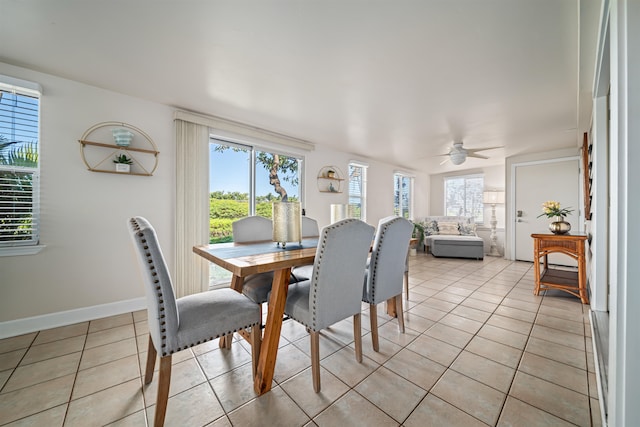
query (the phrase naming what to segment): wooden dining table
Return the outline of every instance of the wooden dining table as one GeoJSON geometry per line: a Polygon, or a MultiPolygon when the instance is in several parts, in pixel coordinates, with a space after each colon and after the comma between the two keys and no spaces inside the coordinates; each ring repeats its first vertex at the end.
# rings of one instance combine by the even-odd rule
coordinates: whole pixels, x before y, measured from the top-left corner
{"type": "Polygon", "coordinates": [[[254,383],[254,391],[260,395],[270,390],[273,378],[290,276],[292,267],[313,264],[315,257],[318,239],[304,239],[299,243],[287,243],[286,247],[276,246],[275,242],[229,243],[195,246],[192,250],[199,255],[232,273],[231,288],[241,293],[245,277],[254,274],[269,272],[274,272],[263,339],[259,354],[254,383]]]}

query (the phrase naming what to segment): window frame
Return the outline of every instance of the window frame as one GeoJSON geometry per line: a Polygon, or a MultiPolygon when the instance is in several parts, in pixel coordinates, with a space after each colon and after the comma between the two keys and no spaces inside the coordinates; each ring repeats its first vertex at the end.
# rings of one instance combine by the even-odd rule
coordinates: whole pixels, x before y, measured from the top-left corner
{"type": "Polygon", "coordinates": [[[37,99],[36,147],[38,160],[36,167],[9,165],[0,165],[0,170],[12,173],[27,173],[32,175],[31,187],[31,225],[33,229],[30,239],[13,241],[3,240],[0,236],[0,256],[34,255],[40,252],[45,246],[40,244],[41,221],[40,208],[40,199],[41,179],[40,175],[41,163],[41,120],[42,98],[42,89],[40,85],[36,83],[14,78],[8,76],[0,75],[0,88],[3,92],[37,99]]]}
{"type": "Polygon", "coordinates": [[[443,178],[443,199],[444,215],[449,215],[448,209],[447,185],[449,181],[464,179],[464,187],[465,193],[463,198],[464,202],[464,211],[462,214],[454,216],[460,216],[473,217],[476,224],[481,225],[485,224],[484,213],[483,193],[484,189],[484,174],[480,173],[474,174],[448,176],[443,178]],[[467,180],[471,180],[473,179],[481,179],[480,190],[476,201],[478,205],[477,213],[474,216],[471,211],[471,207],[466,207],[469,201],[467,195],[467,180]],[[478,215],[480,216],[481,220],[478,220],[478,215]]]}
{"type": "Polygon", "coordinates": [[[368,165],[357,161],[349,161],[348,166],[348,216],[352,218],[356,218],[366,222],[367,212],[366,202],[367,200],[367,173],[368,165]],[[360,174],[361,178],[360,195],[352,193],[351,183],[352,185],[352,168],[359,168],[361,172],[360,174]],[[360,203],[360,217],[358,218],[354,215],[351,200],[354,199],[358,199],[360,203]]]}
{"type": "Polygon", "coordinates": [[[394,215],[402,217],[411,220],[414,218],[414,185],[415,177],[412,175],[400,172],[395,172],[393,176],[394,180],[394,215]],[[396,191],[402,192],[402,180],[408,180],[408,191],[407,216],[402,215],[404,212],[401,199],[402,195],[398,195],[396,191]]]}

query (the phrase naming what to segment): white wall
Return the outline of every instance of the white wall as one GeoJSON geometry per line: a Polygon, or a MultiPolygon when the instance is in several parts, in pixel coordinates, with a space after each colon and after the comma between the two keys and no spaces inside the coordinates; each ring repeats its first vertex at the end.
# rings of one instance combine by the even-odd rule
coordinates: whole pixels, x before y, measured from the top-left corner
{"type": "MultiPolygon", "coordinates": [[[[175,233],[175,162],[173,108],[26,69],[0,63],[0,74],[39,83],[43,88],[41,115],[41,243],[47,247],[37,255],[0,257],[0,336],[5,336],[9,325],[20,319],[46,316],[34,323],[38,330],[49,315],[83,309],[85,317],[99,311],[94,307],[141,299],[144,295],[126,228],[126,219],[134,215],[146,216],[157,230],[169,267],[173,272],[175,233]],[[125,122],[144,130],[154,141],[160,150],[158,167],[152,177],[95,173],[87,170],[81,158],[78,140],[87,129],[96,124],[105,121],[125,122]]],[[[374,225],[382,217],[393,214],[393,172],[401,168],[322,148],[320,141],[316,150],[306,154],[306,203],[307,215],[318,219],[321,226],[329,223],[331,203],[347,203],[346,181],[342,194],[319,193],[315,176],[323,165],[336,165],[346,175],[348,160],[360,160],[369,164],[368,181],[367,221],[374,225]]],[[[416,212],[426,212],[428,176],[416,172],[416,212]]]]}

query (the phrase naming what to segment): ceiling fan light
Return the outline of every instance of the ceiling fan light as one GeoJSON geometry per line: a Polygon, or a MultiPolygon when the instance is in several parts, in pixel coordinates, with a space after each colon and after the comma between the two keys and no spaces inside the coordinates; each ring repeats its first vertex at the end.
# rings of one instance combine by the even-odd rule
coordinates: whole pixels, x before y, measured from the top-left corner
{"type": "Polygon", "coordinates": [[[455,151],[450,153],[450,159],[453,165],[459,165],[463,163],[466,159],[466,153],[464,152],[455,152],[455,151]]]}

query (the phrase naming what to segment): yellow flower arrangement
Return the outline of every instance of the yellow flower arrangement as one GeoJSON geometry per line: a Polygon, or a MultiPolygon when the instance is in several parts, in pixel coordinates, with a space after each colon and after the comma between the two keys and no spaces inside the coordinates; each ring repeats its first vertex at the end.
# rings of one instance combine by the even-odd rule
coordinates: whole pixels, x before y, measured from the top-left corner
{"type": "Polygon", "coordinates": [[[542,204],[542,209],[543,213],[538,216],[538,218],[544,216],[551,218],[560,216],[559,217],[565,218],[569,214],[574,210],[567,208],[560,208],[560,203],[556,201],[547,201],[542,204]]]}

